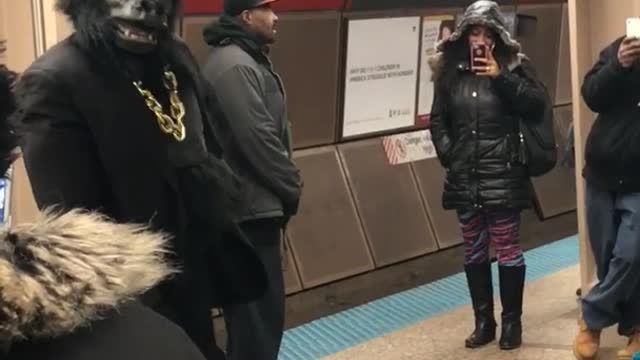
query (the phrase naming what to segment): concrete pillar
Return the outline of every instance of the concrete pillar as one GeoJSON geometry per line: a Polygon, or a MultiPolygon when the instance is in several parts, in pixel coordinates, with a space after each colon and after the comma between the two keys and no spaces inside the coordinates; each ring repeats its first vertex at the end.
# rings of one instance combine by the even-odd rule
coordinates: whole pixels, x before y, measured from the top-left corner
{"type": "MultiPolygon", "coordinates": [[[[22,72],[40,55],[48,48],[71,33],[72,28],[62,15],[54,12],[54,0],[0,0],[0,39],[6,40],[7,51],[2,60],[11,69],[18,72],[22,72]]],[[[11,206],[10,213],[12,224],[31,220],[36,215],[37,211],[28,177],[21,158],[13,166],[11,194],[11,206]]]]}

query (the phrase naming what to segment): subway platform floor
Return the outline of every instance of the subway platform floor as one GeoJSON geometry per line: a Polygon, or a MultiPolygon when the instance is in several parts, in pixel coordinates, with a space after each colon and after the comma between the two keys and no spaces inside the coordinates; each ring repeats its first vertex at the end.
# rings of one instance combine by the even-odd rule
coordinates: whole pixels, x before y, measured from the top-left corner
{"type": "MultiPolygon", "coordinates": [[[[316,359],[339,360],[445,360],[449,359],[518,360],[574,360],[571,346],[576,331],[579,304],[574,292],[579,284],[578,246],[576,237],[571,237],[527,252],[525,256],[528,264],[523,317],[523,348],[509,352],[498,350],[497,341],[479,350],[464,349],[464,339],[472,330],[473,320],[465,277],[462,273],[340,313],[288,330],[284,337],[280,360],[309,360],[316,359]]],[[[600,360],[615,360],[617,350],[625,346],[626,339],[620,338],[613,327],[603,334],[600,360]]],[[[494,286],[498,295],[497,270],[494,264],[494,286]]],[[[498,319],[501,308],[498,296],[496,302],[496,315],[498,319]]]]}

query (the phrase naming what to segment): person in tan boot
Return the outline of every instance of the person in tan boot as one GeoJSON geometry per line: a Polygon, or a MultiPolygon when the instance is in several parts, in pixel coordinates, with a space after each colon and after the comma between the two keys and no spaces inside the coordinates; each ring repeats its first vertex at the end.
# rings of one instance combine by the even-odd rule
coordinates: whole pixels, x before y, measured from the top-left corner
{"type": "Polygon", "coordinates": [[[640,332],[637,332],[629,337],[629,343],[626,348],[622,349],[623,350],[618,351],[618,359],[623,360],[631,360],[636,353],[640,352],[640,332]]]}
{"type": "Polygon", "coordinates": [[[636,353],[640,352],[640,333],[637,332],[630,336],[628,344],[626,348],[619,351],[617,355],[619,359],[624,360],[631,360],[636,353]]]}
{"type": "Polygon", "coordinates": [[[587,219],[590,242],[596,261],[598,282],[588,294],[582,294],[582,314],[578,334],[574,343],[574,353],[579,360],[595,359],[599,350],[601,330],[617,324],[619,335],[629,337],[629,345],[617,354],[620,360],[630,360],[635,352],[640,351],[640,307],[637,302],[640,297],[640,166],[640,143],[637,138],[640,134],[640,89],[637,85],[640,81],[640,39],[620,37],[600,53],[600,59],[586,75],[582,88],[582,95],[589,108],[599,114],[590,132],[585,152],[586,163],[584,174],[587,183],[586,196],[587,219]]]}
{"type": "Polygon", "coordinates": [[[574,343],[574,353],[579,360],[595,360],[599,350],[601,330],[590,330],[584,320],[580,319],[578,323],[579,327],[579,332],[574,343]]]}

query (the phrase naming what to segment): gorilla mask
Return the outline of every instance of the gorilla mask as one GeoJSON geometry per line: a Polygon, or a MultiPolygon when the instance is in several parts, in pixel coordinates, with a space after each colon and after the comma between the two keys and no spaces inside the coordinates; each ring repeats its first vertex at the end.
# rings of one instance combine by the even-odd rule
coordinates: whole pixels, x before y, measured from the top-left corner
{"type": "Polygon", "coordinates": [[[157,45],[159,40],[170,28],[169,23],[171,16],[176,9],[173,9],[174,1],[170,0],[106,0],[109,7],[109,16],[115,27],[115,41],[117,46],[126,51],[138,54],[144,54],[153,50],[157,45]]]}

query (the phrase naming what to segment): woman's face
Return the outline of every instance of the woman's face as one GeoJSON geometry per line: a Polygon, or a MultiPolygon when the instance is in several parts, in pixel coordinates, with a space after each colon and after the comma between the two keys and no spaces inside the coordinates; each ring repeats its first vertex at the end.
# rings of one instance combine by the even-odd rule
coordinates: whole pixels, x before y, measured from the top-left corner
{"type": "Polygon", "coordinates": [[[493,49],[495,42],[495,36],[493,32],[488,28],[484,26],[476,26],[471,29],[469,36],[469,44],[484,44],[493,49]]]}
{"type": "Polygon", "coordinates": [[[442,28],[442,32],[441,36],[443,40],[447,40],[451,36],[452,32],[450,28],[445,26],[445,27],[442,28]]]}

